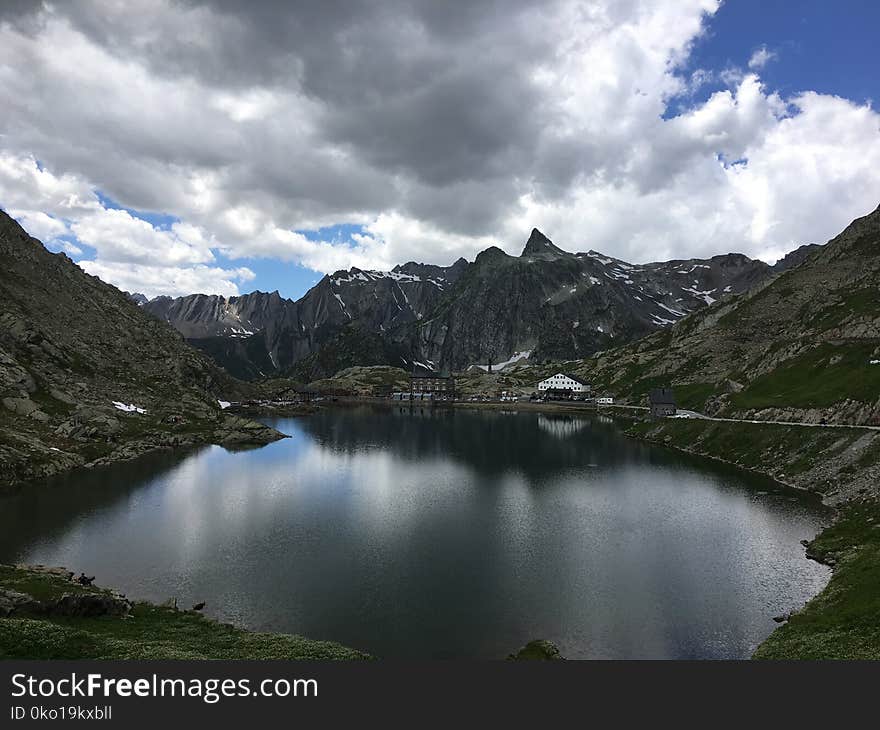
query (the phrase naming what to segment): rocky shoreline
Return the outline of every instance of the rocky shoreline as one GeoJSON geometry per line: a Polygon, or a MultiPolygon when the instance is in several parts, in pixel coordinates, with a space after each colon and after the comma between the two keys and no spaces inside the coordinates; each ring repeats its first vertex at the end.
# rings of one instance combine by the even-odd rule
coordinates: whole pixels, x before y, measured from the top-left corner
{"type": "Polygon", "coordinates": [[[265,445],[288,437],[275,429],[243,416],[231,414],[219,414],[215,420],[201,419],[189,421],[165,419],[158,423],[142,424],[135,434],[117,426],[117,419],[112,416],[101,415],[85,423],[96,431],[75,435],[56,432],[48,436],[39,432],[7,429],[0,432],[0,490],[14,490],[30,482],[54,476],[79,468],[91,468],[131,460],[156,451],[188,448],[212,444],[230,448],[265,445]],[[110,429],[110,433],[95,426],[96,422],[110,429]]]}
{"type": "Polygon", "coordinates": [[[856,498],[880,497],[880,432],[857,428],[825,430],[807,427],[744,423],[703,421],[699,419],[668,420],[637,423],[624,432],[629,436],[652,442],[694,455],[715,460],[769,477],[786,486],[818,494],[827,506],[836,507],[856,498]]]}

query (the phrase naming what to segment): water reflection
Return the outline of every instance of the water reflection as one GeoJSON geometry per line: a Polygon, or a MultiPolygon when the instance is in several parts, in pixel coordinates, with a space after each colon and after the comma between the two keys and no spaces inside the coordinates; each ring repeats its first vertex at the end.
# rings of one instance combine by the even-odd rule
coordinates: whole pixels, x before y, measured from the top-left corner
{"type": "Polygon", "coordinates": [[[625,438],[610,424],[586,417],[399,407],[328,410],[277,425],[293,437],[256,451],[232,453],[215,446],[189,455],[163,456],[71,476],[1,501],[0,559],[63,564],[137,596],[158,600],[177,595],[183,605],[206,599],[210,614],[257,629],[291,631],[341,641],[384,656],[441,657],[500,657],[533,637],[553,638],[570,657],[745,657],[773,627],[771,617],[798,606],[824,584],[828,571],[804,559],[798,540],[816,533],[825,515],[816,503],[776,489],[773,484],[625,438]]]}
{"type": "Polygon", "coordinates": [[[539,414],[537,419],[538,427],[544,432],[558,439],[564,439],[576,435],[589,426],[590,421],[586,418],[567,415],[547,415],[539,414]]]}

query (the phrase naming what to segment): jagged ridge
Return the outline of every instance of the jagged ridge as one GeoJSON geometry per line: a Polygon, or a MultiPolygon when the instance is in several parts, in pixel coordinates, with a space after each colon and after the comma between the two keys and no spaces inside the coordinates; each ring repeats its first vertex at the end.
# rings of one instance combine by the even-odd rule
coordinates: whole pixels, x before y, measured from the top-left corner
{"type": "Polygon", "coordinates": [[[628,342],[669,325],[725,295],[741,293],[775,273],[771,266],[736,253],[711,258],[632,265],[596,252],[568,253],[535,228],[518,258],[494,247],[484,250],[472,264],[462,259],[448,268],[411,262],[385,273],[354,268],[326,276],[297,302],[261,292],[230,298],[196,295],[172,299],[161,297],[143,305],[146,310],[167,321],[238,376],[251,378],[295,372],[321,378],[335,373],[332,357],[317,357],[321,350],[343,353],[345,364],[386,364],[456,370],[487,361],[506,362],[527,351],[535,359],[583,357],[621,342],[628,342]]]}

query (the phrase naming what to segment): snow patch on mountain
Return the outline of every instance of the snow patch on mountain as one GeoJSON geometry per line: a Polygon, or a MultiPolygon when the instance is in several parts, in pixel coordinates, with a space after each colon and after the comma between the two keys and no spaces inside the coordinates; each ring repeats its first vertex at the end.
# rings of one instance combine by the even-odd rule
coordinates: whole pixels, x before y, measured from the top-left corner
{"type": "Polygon", "coordinates": [[[132,404],[126,404],[122,402],[117,401],[113,401],[112,403],[114,407],[118,410],[129,413],[134,413],[145,414],[148,412],[146,410],[136,405],[132,404]]]}
{"type": "MultiPolygon", "coordinates": [[[[493,365],[493,371],[499,371],[509,366],[522,360],[526,360],[530,357],[532,350],[522,351],[515,352],[513,356],[507,360],[493,365]]],[[[478,365],[475,366],[488,373],[488,365],[478,365]]]]}

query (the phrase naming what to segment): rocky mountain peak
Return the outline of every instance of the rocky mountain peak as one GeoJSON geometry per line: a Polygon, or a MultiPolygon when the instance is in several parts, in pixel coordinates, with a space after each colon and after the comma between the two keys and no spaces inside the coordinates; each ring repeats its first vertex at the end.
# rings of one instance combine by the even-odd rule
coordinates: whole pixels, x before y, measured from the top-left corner
{"type": "Polygon", "coordinates": [[[774,264],[772,268],[774,272],[779,273],[786,271],[800,265],[815,251],[822,247],[817,244],[806,244],[790,252],[774,264]]]}
{"type": "Polygon", "coordinates": [[[533,228],[529,238],[522,252],[521,256],[526,257],[526,256],[545,255],[549,254],[554,256],[565,255],[565,252],[555,246],[549,238],[536,228],[533,228]]]}
{"type": "Polygon", "coordinates": [[[495,246],[491,246],[478,254],[475,260],[475,264],[482,265],[504,260],[510,258],[503,250],[495,246]]]}

